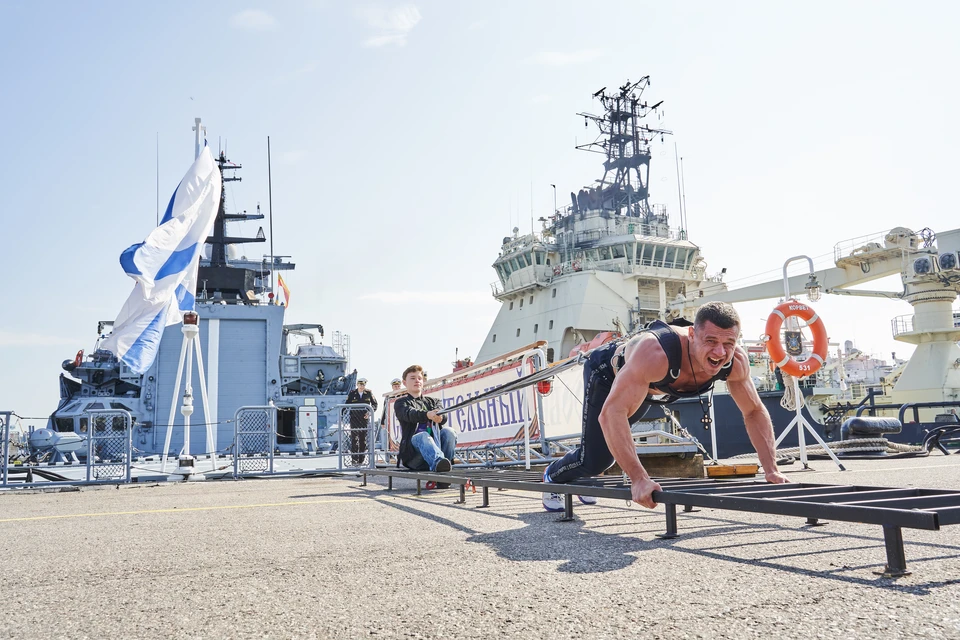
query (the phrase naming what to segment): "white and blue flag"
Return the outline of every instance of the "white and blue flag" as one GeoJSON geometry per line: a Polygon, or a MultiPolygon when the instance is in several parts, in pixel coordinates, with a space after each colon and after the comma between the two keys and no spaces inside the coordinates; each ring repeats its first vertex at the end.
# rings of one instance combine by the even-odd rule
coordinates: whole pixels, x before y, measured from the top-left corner
{"type": "Polygon", "coordinates": [[[135,280],[135,286],[115,321],[113,333],[106,338],[101,348],[109,350],[138,374],[143,374],[150,368],[156,356],[164,328],[182,321],[183,313],[194,310],[198,264],[203,245],[213,228],[220,201],[222,185],[220,171],[209,149],[205,147],[175,191],[159,226],[148,235],[144,242],[129,247],[120,255],[120,262],[125,272],[135,280]]]}

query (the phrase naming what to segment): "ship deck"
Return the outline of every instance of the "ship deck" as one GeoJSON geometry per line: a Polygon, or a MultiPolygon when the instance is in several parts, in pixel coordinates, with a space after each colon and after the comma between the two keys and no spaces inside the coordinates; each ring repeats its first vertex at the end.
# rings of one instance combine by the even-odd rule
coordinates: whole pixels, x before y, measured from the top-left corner
{"type": "MultiPolygon", "coordinates": [[[[489,508],[481,509],[482,495],[468,490],[462,505],[458,488],[417,494],[414,481],[376,478],[363,487],[359,476],[123,485],[57,492],[19,491],[1,494],[0,538],[4,539],[7,606],[2,610],[5,628],[19,635],[138,637],[201,635],[205,637],[558,637],[755,637],[785,634],[839,637],[960,637],[960,527],[903,531],[911,574],[894,580],[873,573],[884,568],[884,534],[876,525],[828,521],[826,526],[806,527],[803,518],[706,508],[677,514],[679,537],[663,540],[664,507],[651,511],[603,497],[597,506],[577,506],[574,522],[558,522],[558,514],[543,512],[538,493],[490,489],[489,508]]],[[[812,471],[784,468],[793,480],[807,484],[907,487],[953,490],[960,486],[960,456],[934,454],[927,458],[850,461],[842,473],[829,461],[811,461],[812,471]]]]}

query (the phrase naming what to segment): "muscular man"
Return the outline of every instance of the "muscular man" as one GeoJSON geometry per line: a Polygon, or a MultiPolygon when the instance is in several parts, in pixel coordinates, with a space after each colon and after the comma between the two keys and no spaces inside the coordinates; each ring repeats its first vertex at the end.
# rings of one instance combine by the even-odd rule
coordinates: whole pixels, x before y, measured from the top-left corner
{"type": "MultiPolygon", "coordinates": [[[[631,480],[633,501],[649,508],[657,506],[651,494],[662,487],[649,477],[639,460],[629,425],[642,418],[652,404],[665,404],[682,397],[692,397],[709,391],[716,380],[725,380],[730,394],[742,413],[749,438],[758,455],[768,483],[790,482],[776,467],[774,437],[771,420],[751,380],[747,355],[736,343],[740,333],[740,319],[733,307],[727,303],[712,302],[700,306],[693,326],[680,328],[658,321],[626,342],[614,342],[593,350],[584,366],[583,433],[580,447],[550,465],[544,473],[544,482],[564,483],[583,477],[601,474],[616,461],[631,480]]],[[[558,493],[544,493],[543,507],[550,511],[563,510],[563,499],[558,493]]],[[[595,502],[582,496],[582,502],[595,502]]]]}

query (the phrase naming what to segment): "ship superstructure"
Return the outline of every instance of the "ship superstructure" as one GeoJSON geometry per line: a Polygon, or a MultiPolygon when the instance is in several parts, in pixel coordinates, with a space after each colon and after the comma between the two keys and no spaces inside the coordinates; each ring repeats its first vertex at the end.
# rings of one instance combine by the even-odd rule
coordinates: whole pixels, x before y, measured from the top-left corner
{"type": "Polygon", "coordinates": [[[570,194],[571,203],[542,219],[542,232],[519,235],[518,229],[504,239],[499,256],[493,265],[499,280],[491,285],[494,297],[503,305],[478,354],[481,362],[541,340],[546,341],[549,361],[562,359],[579,346],[612,334],[626,334],[653,320],[666,318],[668,303],[680,296],[693,297],[709,283],[711,291],[723,286],[722,276],[709,277],[698,246],[688,240],[682,224],[672,228],[666,206],[649,202],[651,142],[672,132],[644,124],[649,115],[657,114],[662,101],[651,105],[642,97],[651,82],[648,76],[608,93],[604,88],[594,94],[603,107],[603,115],[579,114],[599,128],[598,140],[576,148],[604,155],[603,176],[592,185],[570,194]]]}

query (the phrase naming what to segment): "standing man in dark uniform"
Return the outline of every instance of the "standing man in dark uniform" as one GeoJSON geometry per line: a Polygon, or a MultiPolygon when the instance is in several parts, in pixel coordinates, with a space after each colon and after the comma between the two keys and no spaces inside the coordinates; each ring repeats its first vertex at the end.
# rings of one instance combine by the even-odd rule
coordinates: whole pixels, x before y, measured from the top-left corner
{"type": "MultiPolygon", "coordinates": [[[[370,414],[366,408],[349,409],[350,417],[350,444],[351,450],[354,454],[352,458],[355,466],[363,465],[367,452],[367,432],[370,414]]],[[[358,378],[357,387],[348,394],[346,404],[359,404],[372,406],[375,411],[379,405],[372,392],[366,388],[367,379],[363,378],[358,378]]]]}

